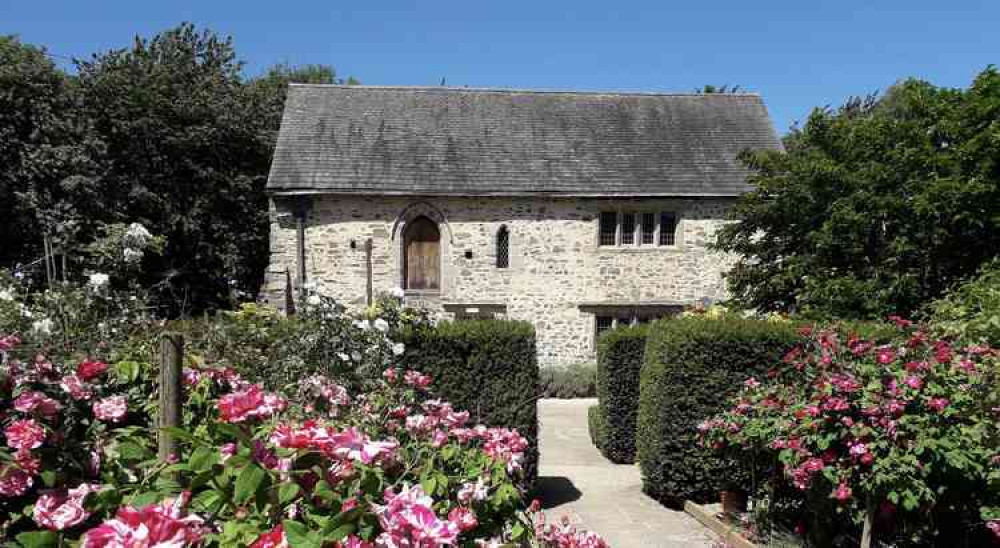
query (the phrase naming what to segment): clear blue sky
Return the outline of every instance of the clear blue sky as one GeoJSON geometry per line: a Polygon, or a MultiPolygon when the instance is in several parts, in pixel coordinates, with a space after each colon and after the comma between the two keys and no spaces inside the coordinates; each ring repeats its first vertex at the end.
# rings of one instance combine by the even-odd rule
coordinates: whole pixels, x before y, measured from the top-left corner
{"type": "Polygon", "coordinates": [[[946,86],[966,86],[985,65],[1000,62],[1000,0],[843,0],[839,1],[615,0],[601,2],[554,0],[377,1],[309,0],[230,1],[216,0],[160,0],[96,1],[0,0],[0,34],[19,34],[24,42],[46,45],[53,54],[74,57],[129,45],[134,34],[147,36],[186,20],[234,37],[237,50],[252,75],[277,62],[332,64],[341,76],[352,75],[369,85],[436,85],[446,76],[448,86],[689,91],[706,84],[737,84],[747,90],[761,93],[781,134],[795,120],[803,120],[814,106],[841,103],[849,96],[883,89],[902,77],[915,76],[946,86]]]}

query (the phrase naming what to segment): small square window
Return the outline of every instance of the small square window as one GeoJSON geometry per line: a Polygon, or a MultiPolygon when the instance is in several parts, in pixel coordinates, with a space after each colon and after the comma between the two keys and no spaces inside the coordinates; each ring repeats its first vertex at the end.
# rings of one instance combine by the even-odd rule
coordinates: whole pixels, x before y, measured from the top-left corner
{"type": "Polygon", "coordinates": [[[596,334],[599,335],[603,332],[612,328],[613,322],[613,318],[610,316],[596,316],[596,334]]]}
{"type": "Polygon", "coordinates": [[[621,245],[634,245],[635,238],[636,218],[635,213],[622,213],[621,240],[621,245]]]}
{"type": "Polygon", "coordinates": [[[654,244],[654,240],[656,224],[656,218],[655,213],[643,213],[641,216],[641,245],[650,245],[654,244]]]}
{"type": "Polygon", "coordinates": [[[602,246],[614,246],[617,242],[616,236],[617,230],[617,212],[602,212],[600,215],[600,225],[599,244],[602,246]]]}
{"type": "Polygon", "coordinates": [[[663,212],[660,217],[660,226],[659,245],[664,246],[673,246],[676,242],[675,235],[677,224],[675,213],[671,213],[663,212]]]}

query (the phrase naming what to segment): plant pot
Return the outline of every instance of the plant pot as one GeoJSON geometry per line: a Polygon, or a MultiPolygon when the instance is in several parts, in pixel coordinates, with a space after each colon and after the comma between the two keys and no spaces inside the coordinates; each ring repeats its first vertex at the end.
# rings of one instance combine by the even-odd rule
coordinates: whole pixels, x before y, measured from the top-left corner
{"type": "Polygon", "coordinates": [[[723,514],[736,515],[747,512],[747,505],[748,497],[745,491],[734,489],[720,490],[720,497],[723,514]]]}

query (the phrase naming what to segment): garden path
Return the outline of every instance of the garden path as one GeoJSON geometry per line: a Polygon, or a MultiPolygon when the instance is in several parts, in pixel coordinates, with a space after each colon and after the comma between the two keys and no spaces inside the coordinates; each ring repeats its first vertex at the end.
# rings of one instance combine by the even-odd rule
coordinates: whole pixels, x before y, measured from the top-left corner
{"type": "Polygon", "coordinates": [[[632,548],[711,547],[717,539],[709,530],[685,513],[668,509],[642,493],[640,472],[637,466],[614,464],[604,458],[590,441],[587,423],[587,408],[597,403],[597,399],[577,399],[569,400],[543,399],[538,401],[540,446],[539,495],[549,520],[556,520],[565,515],[578,527],[598,533],[614,548],[632,548]]]}

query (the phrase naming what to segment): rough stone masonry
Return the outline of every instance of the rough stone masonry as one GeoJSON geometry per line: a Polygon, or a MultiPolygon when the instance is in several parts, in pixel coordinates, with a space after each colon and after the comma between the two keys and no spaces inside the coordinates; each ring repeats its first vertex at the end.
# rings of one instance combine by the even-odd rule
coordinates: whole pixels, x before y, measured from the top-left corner
{"type": "MultiPolygon", "coordinates": [[[[500,315],[531,322],[536,328],[540,365],[547,366],[593,361],[596,317],[606,308],[612,317],[644,303],[682,304],[724,297],[723,274],[733,259],[707,249],[731,199],[692,199],[620,200],[553,198],[438,198],[323,196],[312,204],[305,227],[306,277],[315,290],[357,310],[365,307],[367,278],[365,239],[372,238],[372,283],[375,294],[403,286],[402,233],[407,222],[422,215],[438,223],[441,234],[441,292],[408,292],[406,303],[424,306],[439,318],[452,318],[456,315],[478,315],[490,305],[502,305],[500,315]],[[598,246],[598,217],[601,211],[675,211],[678,220],[675,246],[598,246]],[[496,236],[501,226],[506,226],[510,235],[510,263],[508,268],[496,268],[496,236]]],[[[296,273],[296,225],[288,220],[293,215],[278,202],[271,210],[271,261],[265,294],[279,304],[285,291],[286,272],[296,273]]]]}

